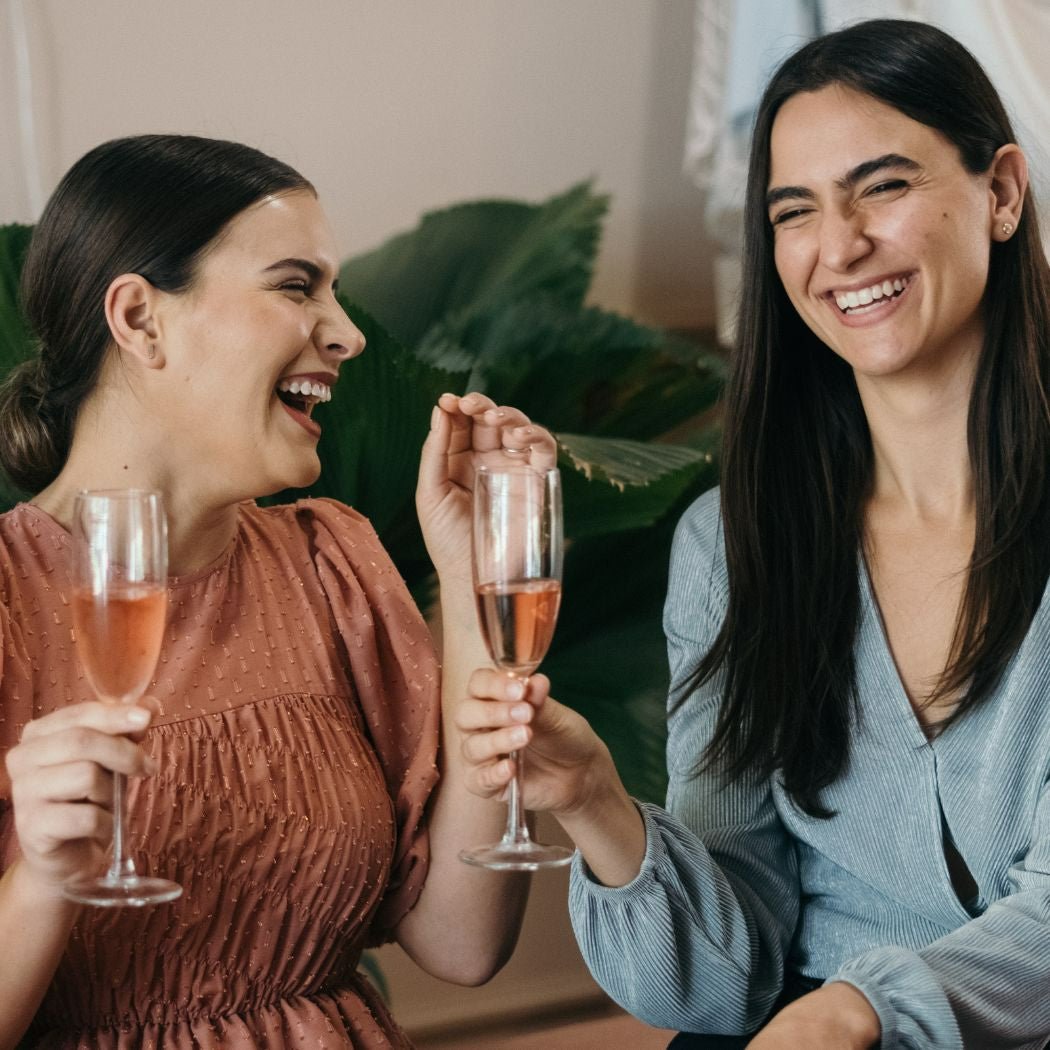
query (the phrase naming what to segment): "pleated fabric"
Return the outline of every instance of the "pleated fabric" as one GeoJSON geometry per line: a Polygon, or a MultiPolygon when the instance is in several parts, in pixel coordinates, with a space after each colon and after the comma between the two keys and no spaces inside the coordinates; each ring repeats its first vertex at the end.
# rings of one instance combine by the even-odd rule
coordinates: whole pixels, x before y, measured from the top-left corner
{"type": "MultiPolygon", "coordinates": [[[[185,892],[177,902],[146,909],[84,910],[25,1045],[58,1050],[189,1050],[193,1048],[404,1048],[410,1045],[357,965],[363,947],[385,941],[415,901],[425,878],[428,854],[424,809],[436,777],[438,667],[427,628],[369,524],[358,514],[332,501],[303,501],[293,506],[266,509],[241,504],[237,537],[217,562],[190,576],[169,579],[169,622],[152,692],[165,708],[147,735],[147,747],[161,769],[154,777],[128,783],[129,845],[139,871],[178,880],[185,892]]],[[[0,670],[0,751],[15,744],[26,721],[91,695],[76,660],[69,607],[70,539],[64,530],[34,506],[22,505],[0,519],[0,624],[4,664],[0,670]]],[[[4,868],[17,856],[7,780],[0,780],[0,846],[4,868]]]]}

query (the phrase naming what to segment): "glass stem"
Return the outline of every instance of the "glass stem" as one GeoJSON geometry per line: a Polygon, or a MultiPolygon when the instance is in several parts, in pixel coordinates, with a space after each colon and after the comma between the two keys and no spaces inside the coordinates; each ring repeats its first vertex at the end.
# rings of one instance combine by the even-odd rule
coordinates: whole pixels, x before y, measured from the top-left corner
{"type": "Polygon", "coordinates": [[[114,772],[113,781],[113,820],[114,826],[113,835],[112,858],[107,877],[108,882],[134,876],[135,870],[133,861],[129,858],[125,858],[124,814],[125,790],[125,775],[114,772]]]}
{"type": "Polygon", "coordinates": [[[524,769],[524,752],[514,751],[508,756],[513,765],[513,773],[508,790],[508,806],[507,827],[504,837],[504,842],[519,845],[527,845],[531,841],[524,811],[522,789],[522,780],[524,769]]]}

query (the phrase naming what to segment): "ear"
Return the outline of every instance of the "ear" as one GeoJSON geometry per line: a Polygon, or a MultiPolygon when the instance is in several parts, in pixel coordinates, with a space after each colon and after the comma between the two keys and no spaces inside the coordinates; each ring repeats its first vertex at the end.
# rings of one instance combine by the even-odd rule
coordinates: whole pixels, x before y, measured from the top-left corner
{"type": "Polygon", "coordinates": [[[1005,241],[1011,237],[1019,224],[1028,183],[1028,170],[1025,156],[1017,145],[1010,143],[999,148],[996,152],[989,170],[991,176],[990,191],[992,202],[991,216],[992,222],[991,234],[994,241],[1005,241]]]}
{"type": "Polygon", "coordinates": [[[139,274],[125,273],[115,278],[108,287],[105,299],[105,310],[107,322],[114,340],[120,350],[132,356],[149,368],[158,368],[163,366],[163,354],[156,342],[158,333],[155,317],[158,295],[157,289],[139,274]]]}

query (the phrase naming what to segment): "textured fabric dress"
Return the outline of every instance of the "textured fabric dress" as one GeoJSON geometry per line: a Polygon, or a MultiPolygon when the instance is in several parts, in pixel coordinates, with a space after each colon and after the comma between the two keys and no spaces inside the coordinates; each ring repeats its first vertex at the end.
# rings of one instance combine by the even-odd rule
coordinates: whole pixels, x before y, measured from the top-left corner
{"type": "MultiPolygon", "coordinates": [[[[429,861],[423,809],[437,776],[438,666],[426,626],[370,526],[361,516],[335,502],[319,500],[266,509],[242,503],[236,537],[218,561],[191,575],[170,578],[167,631],[152,692],[165,709],[147,733],[146,746],[160,767],[154,777],[128,782],[128,842],[139,871],[178,880],[185,894],[171,904],[142,909],[84,909],[24,1046],[89,1050],[404,1048],[410,1045],[356,965],[363,947],[385,940],[419,895],[429,861]]],[[[15,744],[26,721],[92,695],[75,656],[69,605],[70,535],[31,505],[21,505],[0,518],[0,752],[15,744]]],[[[17,856],[8,780],[0,773],[0,863],[5,869],[17,856]]]]}
{"type": "MultiPolygon", "coordinates": [[[[667,807],[642,806],[648,847],[640,874],[624,888],[596,884],[577,856],[570,882],[570,910],[583,954],[599,982],[621,1005],[654,1025],[710,1033],[742,1034],[754,1031],[768,1014],[788,973],[848,982],[864,993],[880,1017],[883,1048],[1003,1050],[1043,1046],[1050,1032],[1050,608],[1046,596],[992,697],[932,740],[926,738],[900,681],[866,572],[860,564],[861,614],[855,651],[860,714],[853,728],[850,767],[821,797],[837,815],[827,821],[811,817],[793,806],[778,777],[740,779],[725,786],[717,775],[695,776],[696,762],[712,733],[720,699],[720,680],[710,680],[674,710],[669,722],[667,807]],[[959,901],[946,864],[945,845],[950,839],[979,887],[975,899],[959,901]]],[[[686,512],[675,537],[665,618],[674,693],[714,640],[725,614],[728,585],[717,492],[710,492],[686,512]]]]}

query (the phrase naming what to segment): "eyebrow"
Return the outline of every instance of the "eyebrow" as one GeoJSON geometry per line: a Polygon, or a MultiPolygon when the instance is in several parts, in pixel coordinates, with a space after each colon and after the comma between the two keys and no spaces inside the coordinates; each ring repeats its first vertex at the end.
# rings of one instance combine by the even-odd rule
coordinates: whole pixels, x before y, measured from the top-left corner
{"type": "MultiPolygon", "coordinates": [[[[316,263],[310,260],[296,257],[289,257],[271,264],[262,271],[268,273],[283,269],[296,268],[305,272],[314,283],[320,281],[323,273],[322,268],[316,263]]],[[[339,281],[337,276],[332,283],[332,290],[338,290],[339,281]]]]}
{"type": "MultiPolygon", "coordinates": [[[[922,167],[917,161],[896,153],[888,153],[878,157],[864,161],[857,165],[835,181],[835,186],[842,190],[852,189],[857,183],[881,171],[892,170],[921,171],[922,167]]],[[[771,188],[766,195],[767,209],[786,199],[800,199],[811,200],[816,197],[811,189],[801,186],[783,186],[771,188]]]]}

